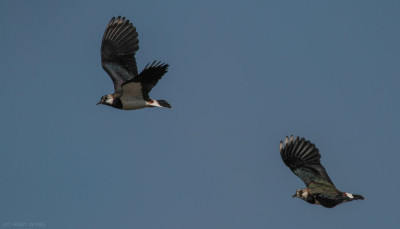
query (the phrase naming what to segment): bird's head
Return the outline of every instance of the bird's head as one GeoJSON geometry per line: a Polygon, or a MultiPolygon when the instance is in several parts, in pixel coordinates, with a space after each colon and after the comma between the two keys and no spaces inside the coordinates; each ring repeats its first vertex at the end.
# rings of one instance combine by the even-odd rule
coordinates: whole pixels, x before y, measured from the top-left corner
{"type": "Polygon", "coordinates": [[[303,200],[305,200],[308,196],[308,192],[307,188],[302,188],[304,189],[299,189],[295,192],[297,193],[295,194],[291,197],[297,197],[303,200]]]}
{"type": "Polygon", "coordinates": [[[102,96],[101,100],[96,105],[102,104],[107,105],[112,105],[114,101],[114,96],[112,95],[106,95],[102,96]]]}

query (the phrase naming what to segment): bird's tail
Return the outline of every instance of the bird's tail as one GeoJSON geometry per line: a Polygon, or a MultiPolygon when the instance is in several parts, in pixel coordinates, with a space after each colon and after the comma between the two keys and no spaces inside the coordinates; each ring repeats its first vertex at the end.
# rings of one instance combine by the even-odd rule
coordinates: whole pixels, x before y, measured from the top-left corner
{"type": "Polygon", "coordinates": [[[344,193],[348,198],[350,202],[352,200],[357,200],[359,199],[364,200],[365,198],[361,195],[358,194],[344,193]]]}
{"type": "Polygon", "coordinates": [[[156,100],[161,107],[170,108],[172,108],[170,104],[165,100],[156,100]]]}
{"type": "Polygon", "coordinates": [[[159,107],[172,108],[170,104],[167,101],[163,100],[148,100],[146,103],[148,107],[159,107]]]}
{"type": "Polygon", "coordinates": [[[353,195],[353,196],[355,200],[359,199],[364,200],[365,199],[362,195],[354,194],[353,195]]]}

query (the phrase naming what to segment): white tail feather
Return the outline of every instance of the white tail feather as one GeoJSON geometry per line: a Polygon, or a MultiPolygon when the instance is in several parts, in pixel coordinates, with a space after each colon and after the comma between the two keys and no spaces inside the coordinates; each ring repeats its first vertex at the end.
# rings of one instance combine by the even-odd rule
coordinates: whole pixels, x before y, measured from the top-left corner
{"type": "Polygon", "coordinates": [[[348,198],[353,199],[354,199],[354,196],[350,193],[345,193],[348,198]]]}

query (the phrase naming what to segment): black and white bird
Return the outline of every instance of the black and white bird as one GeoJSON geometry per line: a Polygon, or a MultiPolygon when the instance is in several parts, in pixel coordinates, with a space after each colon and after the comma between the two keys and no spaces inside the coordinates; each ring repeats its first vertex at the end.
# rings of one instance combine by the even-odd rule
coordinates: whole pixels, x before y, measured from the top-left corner
{"type": "Polygon", "coordinates": [[[318,149],[310,141],[306,141],[303,137],[300,140],[298,136],[295,140],[292,134],[290,138],[286,137],[284,143],[280,141],[280,153],[283,161],[291,170],[297,176],[305,183],[307,188],[298,189],[293,197],[297,197],[311,204],[319,204],[325,207],[330,208],[342,203],[365,198],[361,195],[342,192],[337,189],[329,177],[324,167],[321,165],[320,160],[321,156],[318,149]]]}
{"type": "Polygon", "coordinates": [[[124,17],[113,17],[107,27],[103,36],[101,48],[101,62],[103,68],[111,78],[114,84],[114,93],[103,96],[98,104],[102,104],[114,107],[119,109],[130,110],[138,109],[148,107],[162,107],[171,108],[170,104],[164,100],[156,100],[150,99],[149,94],[151,90],[168,70],[169,65],[155,61],[150,64],[147,64],[139,75],[138,72],[135,57],[135,53],[139,48],[138,34],[135,27],[124,17]]]}

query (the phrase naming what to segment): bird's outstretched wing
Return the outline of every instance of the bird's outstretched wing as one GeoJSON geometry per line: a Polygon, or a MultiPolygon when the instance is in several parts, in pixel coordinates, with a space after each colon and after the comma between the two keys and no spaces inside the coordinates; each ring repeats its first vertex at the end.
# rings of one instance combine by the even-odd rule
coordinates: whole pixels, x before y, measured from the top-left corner
{"type": "Polygon", "coordinates": [[[124,87],[129,84],[133,82],[140,82],[143,97],[146,101],[150,99],[148,94],[151,90],[168,70],[169,65],[164,63],[162,63],[159,61],[154,61],[150,64],[147,64],[140,74],[135,77],[131,80],[123,84],[124,87]]]}
{"type": "Polygon", "coordinates": [[[318,149],[310,141],[306,141],[303,137],[301,140],[298,136],[295,140],[292,135],[290,139],[286,136],[284,144],[281,140],[280,145],[280,152],[282,159],[286,165],[290,168],[292,172],[300,178],[306,185],[308,188],[312,184],[321,184],[335,187],[333,183],[329,177],[324,167],[321,165],[320,160],[321,156],[318,149]]]}
{"type": "Polygon", "coordinates": [[[115,93],[121,92],[121,86],[123,83],[132,79],[138,74],[135,57],[135,53],[139,47],[136,29],[129,20],[125,20],[125,17],[121,18],[120,16],[116,18],[113,16],[107,27],[103,36],[101,51],[101,61],[103,69],[109,74],[114,84],[115,93]]]}

